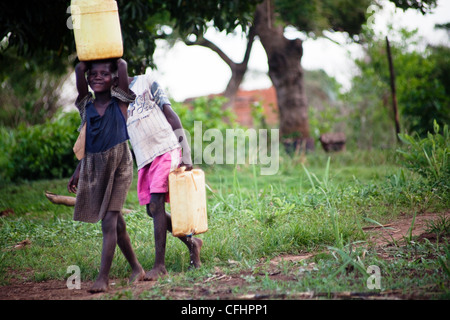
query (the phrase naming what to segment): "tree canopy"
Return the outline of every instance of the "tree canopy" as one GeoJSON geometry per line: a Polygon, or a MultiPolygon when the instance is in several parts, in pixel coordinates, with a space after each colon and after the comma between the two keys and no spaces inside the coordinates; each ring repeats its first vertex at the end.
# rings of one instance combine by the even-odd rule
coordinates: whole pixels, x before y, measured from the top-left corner
{"type": "MultiPolygon", "coordinates": [[[[211,21],[218,30],[231,32],[239,25],[246,26],[252,21],[256,5],[263,0],[250,0],[246,1],[228,0],[117,0],[123,34],[125,55],[130,62],[131,70],[138,73],[146,66],[151,65],[156,39],[166,37],[161,25],[170,25],[184,34],[202,34],[211,21]]],[[[0,60],[6,49],[15,47],[18,55],[30,58],[38,55],[63,61],[76,51],[72,33],[68,26],[70,0],[41,1],[37,0],[17,0],[12,2],[0,1],[0,60]]],[[[370,0],[272,0],[277,8],[278,19],[286,25],[293,25],[299,30],[319,34],[324,30],[346,31],[351,35],[359,34],[361,26],[365,21],[367,7],[374,1],[370,0]]],[[[411,8],[427,13],[436,6],[437,0],[388,0],[404,10],[411,8]]]]}
{"type": "MultiPolygon", "coordinates": [[[[211,21],[218,30],[231,32],[239,25],[246,26],[252,21],[256,5],[263,0],[251,0],[245,1],[229,0],[117,0],[124,41],[124,51],[132,72],[142,72],[145,67],[153,65],[152,58],[155,48],[155,40],[166,36],[161,26],[169,25],[186,35],[190,33],[202,34],[211,21]]],[[[29,58],[40,56],[60,63],[54,63],[52,67],[64,72],[67,58],[75,52],[73,33],[68,27],[67,23],[70,18],[70,0],[41,1],[37,0],[18,0],[11,2],[0,1],[0,63],[4,55],[4,51],[10,48],[16,48],[16,54],[29,58]]],[[[346,31],[351,35],[357,35],[361,30],[361,25],[365,22],[367,7],[374,1],[370,0],[272,0],[277,8],[277,19],[300,30],[319,35],[323,30],[346,31]]],[[[390,0],[398,7],[403,9],[414,8],[425,14],[435,7],[437,0],[390,0]]]]}
{"type": "Polygon", "coordinates": [[[321,35],[322,31],[326,30],[341,31],[346,31],[352,36],[360,33],[361,27],[366,22],[366,11],[372,0],[322,0],[304,1],[296,0],[292,1],[284,0],[275,0],[276,11],[279,13],[279,17],[285,25],[291,25],[295,27],[299,30],[317,35],[321,35]]]}

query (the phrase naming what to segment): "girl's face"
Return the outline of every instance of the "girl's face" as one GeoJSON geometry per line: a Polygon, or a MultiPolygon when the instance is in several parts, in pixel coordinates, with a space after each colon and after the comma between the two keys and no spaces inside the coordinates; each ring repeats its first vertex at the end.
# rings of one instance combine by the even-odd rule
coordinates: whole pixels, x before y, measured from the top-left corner
{"type": "Polygon", "coordinates": [[[94,92],[97,93],[105,92],[110,90],[113,84],[113,78],[110,63],[93,63],[90,70],[88,72],[87,79],[89,85],[94,92]]]}

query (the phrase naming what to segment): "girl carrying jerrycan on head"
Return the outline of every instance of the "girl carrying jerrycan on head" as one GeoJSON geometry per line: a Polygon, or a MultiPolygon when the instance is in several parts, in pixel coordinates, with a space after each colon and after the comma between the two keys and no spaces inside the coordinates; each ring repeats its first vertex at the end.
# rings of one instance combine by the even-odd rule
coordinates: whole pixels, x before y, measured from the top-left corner
{"type": "Polygon", "coordinates": [[[106,291],[108,287],[109,273],[115,250],[117,244],[132,268],[131,281],[142,280],[145,274],[134,253],[126,228],[125,221],[121,213],[133,175],[133,160],[128,144],[128,135],[126,125],[128,103],[126,99],[119,99],[110,95],[116,72],[118,76],[116,91],[122,92],[124,97],[129,94],[128,84],[127,63],[122,59],[112,59],[99,61],[81,62],[75,67],[78,96],[76,105],[79,110],[83,127],[85,124],[85,154],[78,165],[68,184],[68,191],[77,194],[73,220],[95,223],[102,220],[103,243],[100,270],[97,280],[89,291],[94,293],[106,291]],[[95,95],[95,100],[88,91],[88,83],[95,95]]]}

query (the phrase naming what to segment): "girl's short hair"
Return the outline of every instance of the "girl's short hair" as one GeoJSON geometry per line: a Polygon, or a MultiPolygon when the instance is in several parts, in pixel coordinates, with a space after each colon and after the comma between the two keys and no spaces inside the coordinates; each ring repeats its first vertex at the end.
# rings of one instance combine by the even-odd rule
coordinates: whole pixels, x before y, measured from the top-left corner
{"type": "Polygon", "coordinates": [[[94,64],[98,64],[109,63],[110,65],[110,70],[113,76],[116,77],[117,75],[117,66],[116,59],[104,59],[100,60],[96,60],[88,61],[86,63],[88,72],[91,69],[94,64]]]}

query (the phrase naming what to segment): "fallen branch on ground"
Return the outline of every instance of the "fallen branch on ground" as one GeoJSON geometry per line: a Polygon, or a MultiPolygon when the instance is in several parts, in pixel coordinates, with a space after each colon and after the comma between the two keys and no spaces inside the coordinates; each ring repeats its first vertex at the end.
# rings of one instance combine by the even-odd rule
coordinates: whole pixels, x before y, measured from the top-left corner
{"type": "Polygon", "coordinates": [[[45,195],[52,203],[57,204],[62,204],[68,206],[75,206],[76,198],[77,197],[58,195],[48,191],[47,192],[46,190],[45,195]]]}
{"type": "Polygon", "coordinates": [[[393,226],[393,224],[387,224],[385,225],[373,226],[363,227],[362,230],[369,230],[383,228],[388,228],[393,226]]]}
{"type": "MultiPolygon", "coordinates": [[[[55,204],[60,204],[68,206],[75,206],[76,198],[77,197],[60,195],[47,191],[46,191],[45,194],[49,201],[55,204]]],[[[123,214],[128,214],[132,212],[133,210],[124,208],[122,211],[123,214]]]]}

